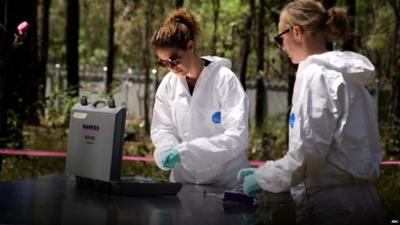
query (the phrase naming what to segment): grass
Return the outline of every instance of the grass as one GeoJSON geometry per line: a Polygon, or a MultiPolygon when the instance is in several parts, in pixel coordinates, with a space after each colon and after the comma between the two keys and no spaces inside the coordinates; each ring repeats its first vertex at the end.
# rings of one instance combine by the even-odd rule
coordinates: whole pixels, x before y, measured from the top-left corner
{"type": "MultiPolygon", "coordinates": [[[[0,181],[6,181],[22,179],[43,175],[54,173],[63,174],[65,169],[65,158],[53,157],[41,157],[19,156],[4,156],[3,161],[3,167],[1,172],[0,181]]],[[[123,161],[122,168],[122,175],[138,175],[153,176],[165,179],[167,179],[169,174],[166,172],[159,170],[155,163],[151,162],[123,161]]]]}
{"type": "Polygon", "coordinates": [[[386,165],[381,167],[381,174],[379,179],[376,185],[380,199],[382,208],[383,210],[382,214],[384,224],[390,224],[392,220],[400,220],[400,165],[386,165]]]}

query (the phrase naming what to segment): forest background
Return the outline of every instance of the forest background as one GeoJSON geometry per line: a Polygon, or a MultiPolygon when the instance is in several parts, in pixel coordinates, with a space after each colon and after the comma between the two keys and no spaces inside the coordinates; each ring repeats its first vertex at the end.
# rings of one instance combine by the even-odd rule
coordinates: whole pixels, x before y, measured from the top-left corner
{"type": "MultiPolygon", "coordinates": [[[[266,85],[278,83],[286,86],[288,109],[290,103],[296,68],[274,44],[273,39],[277,32],[278,13],[286,2],[275,0],[180,0],[172,1],[150,0],[146,1],[134,0],[30,0],[0,0],[0,149],[66,151],[67,147],[69,111],[83,93],[90,93],[103,99],[120,92],[122,83],[128,79],[142,83],[142,114],[129,116],[127,120],[128,137],[124,145],[124,155],[151,156],[154,148],[149,137],[152,103],[154,96],[154,87],[167,71],[156,66],[156,57],[149,44],[149,39],[168,12],[175,8],[184,7],[192,12],[199,20],[203,34],[197,44],[199,55],[216,55],[228,58],[232,61],[232,70],[236,73],[244,88],[254,90],[254,116],[250,122],[251,130],[248,154],[250,159],[264,160],[280,158],[287,150],[287,112],[272,116],[266,113],[266,85]],[[100,91],[87,88],[83,83],[96,79],[105,85],[100,91]],[[25,34],[19,34],[16,27],[23,21],[29,22],[29,27],[25,34]]],[[[342,42],[330,44],[331,49],[356,51],[368,57],[376,67],[377,77],[374,85],[367,87],[375,99],[380,128],[382,152],[385,160],[400,160],[400,0],[322,0],[326,8],[337,5],[347,7],[351,18],[353,31],[352,35],[342,42]]],[[[64,158],[14,156],[0,155],[0,182],[52,173],[62,173],[64,169],[64,158]]],[[[381,177],[377,183],[378,189],[385,212],[384,219],[400,219],[400,165],[381,165],[381,177]]],[[[134,162],[124,162],[123,169],[125,173],[148,175],[166,178],[168,174],[157,169],[154,163],[134,162]]]]}

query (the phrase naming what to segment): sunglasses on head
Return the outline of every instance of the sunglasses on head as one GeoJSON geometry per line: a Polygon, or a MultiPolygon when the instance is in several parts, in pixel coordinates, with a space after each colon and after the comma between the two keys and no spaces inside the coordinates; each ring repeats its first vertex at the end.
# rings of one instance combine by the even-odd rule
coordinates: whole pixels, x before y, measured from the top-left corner
{"type": "Polygon", "coordinates": [[[163,67],[170,68],[174,68],[180,64],[181,58],[180,53],[176,53],[174,54],[166,60],[159,59],[157,64],[163,67]]]}
{"type": "Polygon", "coordinates": [[[278,46],[276,47],[282,48],[283,42],[283,38],[282,36],[287,33],[290,32],[292,28],[289,28],[285,30],[274,37],[275,43],[278,46]]]}

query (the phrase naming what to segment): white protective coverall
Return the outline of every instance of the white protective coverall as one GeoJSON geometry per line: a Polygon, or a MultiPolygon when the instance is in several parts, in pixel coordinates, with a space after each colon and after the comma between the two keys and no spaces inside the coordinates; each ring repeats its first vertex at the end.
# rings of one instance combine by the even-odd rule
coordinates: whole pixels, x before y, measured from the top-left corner
{"type": "Polygon", "coordinates": [[[201,57],[212,62],[204,67],[197,81],[192,95],[190,94],[186,80],[170,72],[164,78],[157,89],[151,128],[151,138],[155,146],[154,158],[158,166],[162,169],[161,156],[162,152],[174,147],[178,150],[182,163],[173,169],[170,176],[170,181],[200,184],[211,184],[231,189],[238,185],[236,175],[240,169],[248,167],[249,165],[245,151],[248,145],[248,110],[249,104],[247,96],[235,74],[229,69],[231,65],[229,60],[213,56],[201,57]]]}
{"type": "Polygon", "coordinates": [[[372,98],[364,86],[374,81],[375,69],[371,62],[364,56],[351,52],[339,52],[334,51],[316,55],[311,55],[299,64],[292,99],[292,107],[289,122],[289,150],[283,158],[275,161],[268,161],[256,170],[255,175],[257,183],[265,190],[276,193],[291,189],[291,193],[298,206],[298,217],[300,224],[375,224],[380,209],[379,202],[376,192],[371,182],[378,178],[381,155],[377,120],[372,98]]]}

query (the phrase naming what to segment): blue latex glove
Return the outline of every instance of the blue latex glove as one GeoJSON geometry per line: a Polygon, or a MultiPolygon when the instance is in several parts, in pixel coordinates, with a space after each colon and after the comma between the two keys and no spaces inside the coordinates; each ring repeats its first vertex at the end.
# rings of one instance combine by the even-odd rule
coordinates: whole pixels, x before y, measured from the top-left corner
{"type": "Polygon", "coordinates": [[[255,173],[256,169],[257,168],[246,168],[242,169],[238,172],[237,177],[238,180],[241,181],[247,176],[255,173]]]}
{"type": "Polygon", "coordinates": [[[252,174],[245,177],[244,178],[243,186],[243,190],[246,195],[254,197],[259,190],[261,190],[261,188],[257,182],[254,174],[252,174]]]}
{"type": "Polygon", "coordinates": [[[181,159],[179,154],[176,148],[172,148],[164,152],[163,153],[163,157],[161,163],[162,161],[162,166],[168,169],[172,169],[174,168],[181,163],[181,159]]]}

